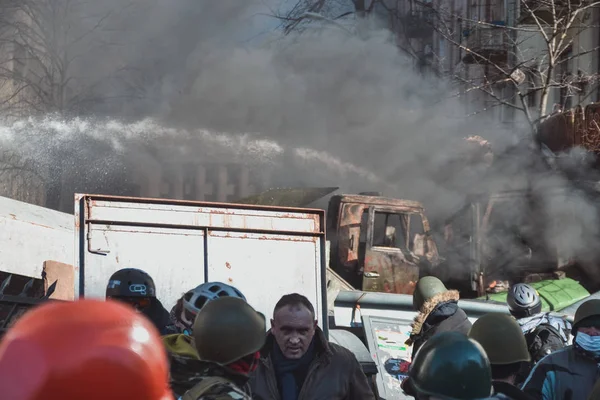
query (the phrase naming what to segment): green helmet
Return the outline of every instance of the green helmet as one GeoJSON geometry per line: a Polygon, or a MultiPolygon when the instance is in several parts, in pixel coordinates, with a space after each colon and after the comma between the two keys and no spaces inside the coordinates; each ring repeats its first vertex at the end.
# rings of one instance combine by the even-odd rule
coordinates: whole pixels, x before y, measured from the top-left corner
{"type": "Polygon", "coordinates": [[[413,295],[413,306],[415,310],[419,311],[425,302],[433,297],[438,294],[443,293],[447,291],[447,289],[440,279],[432,276],[427,276],[418,280],[413,295]]]}
{"type": "Polygon", "coordinates": [[[201,360],[210,361],[223,365],[227,365],[261,349],[266,339],[266,325],[264,316],[256,311],[242,299],[231,297],[222,297],[207,303],[199,312],[195,320],[192,331],[198,355],[201,360]]]}
{"type": "Polygon", "coordinates": [[[504,365],[522,362],[529,362],[531,358],[524,335],[519,325],[513,317],[505,314],[492,314],[490,313],[482,316],[476,320],[472,326],[468,336],[472,339],[476,340],[484,349],[492,365],[504,365]]]}
{"type": "Polygon", "coordinates": [[[585,302],[580,305],[577,309],[575,313],[574,321],[573,326],[573,332],[577,329],[579,324],[584,320],[591,317],[600,317],[600,299],[593,299],[585,302]]]}
{"type": "Polygon", "coordinates": [[[442,398],[448,400],[467,400],[486,399],[490,397],[492,392],[492,381],[490,364],[485,352],[478,343],[459,332],[444,332],[435,335],[424,344],[418,351],[410,368],[409,377],[403,387],[410,394],[409,390],[421,395],[442,398]]]}

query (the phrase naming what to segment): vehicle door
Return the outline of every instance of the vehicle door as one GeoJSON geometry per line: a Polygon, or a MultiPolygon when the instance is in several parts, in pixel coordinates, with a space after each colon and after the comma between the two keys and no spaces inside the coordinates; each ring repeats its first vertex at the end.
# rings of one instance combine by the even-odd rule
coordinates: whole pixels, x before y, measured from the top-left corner
{"type": "MultiPolygon", "coordinates": [[[[390,208],[376,207],[370,207],[368,213],[369,222],[367,232],[364,267],[363,290],[393,293],[412,294],[416,283],[419,278],[419,257],[414,254],[415,247],[421,247],[425,244],[418,239],[424,235],[423,229],[422,216],[416,213],[402,212],[390,208]]],[[[427,249],[418,248],[420,253],[427,249]]]]}

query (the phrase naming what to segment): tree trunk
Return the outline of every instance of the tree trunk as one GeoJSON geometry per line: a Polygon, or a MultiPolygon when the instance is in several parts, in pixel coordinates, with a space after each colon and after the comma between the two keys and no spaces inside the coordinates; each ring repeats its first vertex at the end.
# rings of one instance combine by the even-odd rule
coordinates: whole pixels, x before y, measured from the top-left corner
{"type": "Polygon", "coordinates": [[[362,18],[365,17],[365,0],[353,0],[355,7],[356,15],[362,18]]]}
{"type": "Polygon", "coordinates": [[[551,62],[549,64],[546,79],[544,83],[543,82],[543,87],[541,91],[539,113],[539,117],[538,121],[541,122],[547,114],[548,100],[550,92],[550,87],[552,76],[554,72],[554,67],[551,62]]]}

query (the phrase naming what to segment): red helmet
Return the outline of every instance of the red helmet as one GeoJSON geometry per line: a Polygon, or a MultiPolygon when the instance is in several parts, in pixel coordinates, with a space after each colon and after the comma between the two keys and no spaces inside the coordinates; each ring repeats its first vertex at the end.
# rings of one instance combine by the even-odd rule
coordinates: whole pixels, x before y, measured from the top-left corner
{"type": "Polygon", "coordinates": [[[75,399],[98,400],[122,399],[133,400],[173,400],[168,383],[168,360],[158,332],[151,322],[141,314],[126,306],[113,301],[81,300],[73,302],[53,302],[42,305],[24,315],[6,334],[0,342],[0,392],[2,398],[14,400],[66,400],[75,399]]]}

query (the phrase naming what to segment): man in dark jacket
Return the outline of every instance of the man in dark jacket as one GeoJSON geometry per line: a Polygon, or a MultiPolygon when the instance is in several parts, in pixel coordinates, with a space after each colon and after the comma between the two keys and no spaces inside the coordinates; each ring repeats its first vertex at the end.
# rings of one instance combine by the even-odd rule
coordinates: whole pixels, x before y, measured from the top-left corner
{"type": "Polygon", "coordinates": [[[322,331],[317,325],[314,308],[307,298],[298,294],[289,294],[282,297],[276,305],[265,345],[261,351],[260,363],[250,380],[253,397],[268,400],[305,400],[320,399],[343,400],[375,400],[367,379],[354,355],[349,350],[327,341],[322,331]]]}
{"type": "Polygon", "coordinates": [[[414,358],[419,348],[430,338],[435,334],[448,331],[455,331],[467,334],[471,328],[471,324],[465,312],[458,307],[459,293],[455,290],[448,290],[440,280],[432,276],[422,277],[417,283],[413,295],[413,307],[420,313],[416,316],[412,326],[412,332],[405,344],[413,346],[412,353],[412,358],[414,358]]]}

